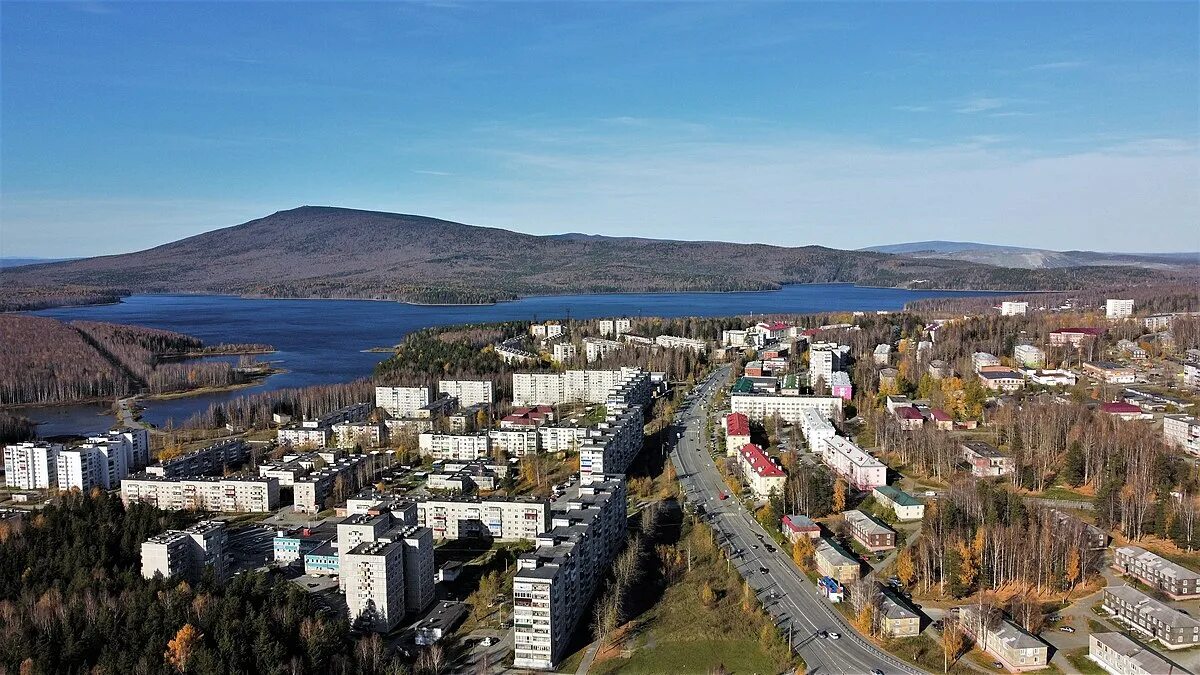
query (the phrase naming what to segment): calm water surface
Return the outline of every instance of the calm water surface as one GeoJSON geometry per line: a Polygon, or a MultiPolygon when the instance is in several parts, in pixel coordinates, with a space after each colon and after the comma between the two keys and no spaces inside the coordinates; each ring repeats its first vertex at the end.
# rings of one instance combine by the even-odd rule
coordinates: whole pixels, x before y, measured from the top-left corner
{"type": "MultiPolygon", "coordinates": [[[[91,320],[140,325],[176,331],[198,337],[206,343],[247,342],[272,344],[279,352],[259,357],[288,370],[250,388],[148,403],[144,419],[160,426],[170,418],[179,423],[211,404],[251,392],[347,381],[371,374],[374,365],[388,354],[363,352],[368,348],[395,345],[408,333],[426,327],[456,324],[572,317],[580,319],[613,316],[723,316],[751,313],[807,313],[833,311],[900,310],[905,303],[918,299],[959,295],[988,295],[978,292],[913,291],[836,285],[791,285],[778,291],[737,293],[680,293],[544,296],[485,306],[426,306],[377,301],[254,299],[225,296],[154,295],[129,297],[119,304],[44,310],[34,313],[63,320],[91,320]]],[[[38,429],[43,436],[98,430],[108,425],[107,406],[72,405],[22,409],[21,413],[43,423],[38,429]]]]}

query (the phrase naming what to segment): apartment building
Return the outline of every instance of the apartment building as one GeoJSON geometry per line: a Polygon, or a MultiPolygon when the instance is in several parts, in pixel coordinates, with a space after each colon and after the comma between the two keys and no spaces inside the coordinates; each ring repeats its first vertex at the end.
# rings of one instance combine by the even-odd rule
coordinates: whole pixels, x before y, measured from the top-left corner
{"type": "Polygon", "coordinates": [[[849,374],[843,371],[834,371],[827,382],[831,396],[838,397],[846,401],[852,400],[853,396],[853,388],[849,374]]]}
{"type": "Polygon", "coordinates": [[[390,451],[375,451],[364,455],[352,455],[327,464],[294,481],[293,486],[293,510],[302,513],[317,513],[330,505],[329,498],[339,500],[353,494],[372,480],[382,468],[392,463],[394,456],[390,451]],[[335,494],[335,490],[340,484],[341,494],[335,494]]]}
{"type": "Polygon", "coordinates": [[[722,422],[725,432],[726,456],[736,456],[740,449],[751,442],[751,436],[748,418],[743,413],[730,413],[723,417],[722,422]]]}
{"type": "Polygon", "coordinates": [[[393,541],[373,541],[359,544],[340,553],[340,582],[344,588],[351,624],[362,629],[383,633],[389,632],[399,624],[405,613],[404,551],[401,543],[393,541]]]}
{"type": "Polygon", "coordinates": [[[1134,577],[1165,594],[1173,600],[1179,600],[1200,597],[1200,574],[1137,546],[1118,547],[1114,552],[1113,568],[1120,572],[1134,577]]]}
{"type": "Polygon", "coordinates": [[[585,617],[598,581],[618,551],[625,532],[626,495],[623,476],[615,475],[582,488],[579,500],[555,515],[555,529],[538,536],[536,549],[519,557],[513,584],[515,667],[549,670],[560,661],[581,618],[585,617]]]}
{"type": "Polygon", "coordinates": [[[614,319],[603,319],[599,320],[598,325],[600,335],[605,337],[612,336],[619,336],[631,330],[631,320],[628,318],[616,318],[614,319]]]}
{"type": "Polygon", "coordinates": [[[182,530],[170,530],[150,538],[141,544],[141,575],[149,580],[159,574],[165,578],[177,577],[186,579],[194,583],[202,578],[205,567],[211,567],[215,578],[220,581],[227,576],[226,553],[228,546],[228,535],[225,523],[218,521],[202,521],[182,530]]]}
{"type": "Polygon", "coordinates": [[[320,448],[327,447],[332,439],[332,430],[328,427],[314,425],[309,426],[304,423],[292,423],[279,428],[276,433],[279,445],[287,445],[294,448],[320,448]]]}
{"type": "Polygon", "coordinates": [[[802,411],[802,415],[799,424],[804,438],[811,452],[820,452],[825,443],[836,436],[836,431],[832,424],[815,408],[810,408],[802,411]]]}
{"type": "Polygon", "coordinates": [[[887,483],[886,478],[887,466],[848,439],[836,435],[825,440],[819,451],[821,460],[837,474],[845,479],[850,486],[858,490],[872,490],[887,483]]]}
{"type": "Polygon", "coordinates": [[[1012,473],[1014,469],[1013,458],[1000,452],[997,448],[983,441],[965,441],[960,446],[964,460],[968,465],[972,475],[980,478],[1004,476],[1012,473]]]}
{"type": "Polygon", "coordinates": [[[538,430],[530,429],[496,429],[486,432],[493,448],[502,448],[509,456],[522,457],[528,454],[536,454],[539,450],[540,439],[538,430]]]}
{"type": "Polygon", "coordinates": [[[596,337],[585,337],[583,340],[587,362],[592,363],[601,359],[608,354],[622,350],[626,346],[622,342],[596,337]]]}
{"type": "Polygon", "coordinates": [[[1132,368],[1108,361],[1089,361],[1082,364],[1084,373],[1103,382],[1113,384],[1131,384],[1135,382],[1137,372],[1132,368]]]}
{"type": "Polygon", "coordinates": [[[1111,319],[1122,319],[1132,316],[1134,308],[1134,299],[1106,299],[1106,318],[1111,319]]]}
{"type": "Polygon", "coordinates": [[[874,488],[873,495],[877,503],[893,511],[899,521],[915,521],[922,520],[925,512],[925,505],[910,494],[892,486],[883,485],[874,488]]]}
{"type": "Polygon", "coordinates": [[[1003,616],[996,616],[993,609],[991,616],[983,616],[974,605],[966,605],[958,608],[961,626],[966,633],[972,637],[978,647],[995,658],[1010,672],[1021,672],[1045,668],[1048,663],[1048,645],[1003,616]]]}
{"type": "Polygon", "coordinates": [[[858,580],[860,576],[860,563],[836,543],[826,538],[819,538],[816,542],[814,556],[815,565],[820,576],[831,578],[843,584],[848,584],[858,580]]]}
{"type": "Polygon", "coordinates": [[[552,347],[552,360],[557,363],[565,363],[575,358],[578,354],[578,349],[576,345],[570,342],[556,342],[552,347]]]}
{"type": "Polygon", "coordinates": [[[487,433],[461,434],[421,433],[419,437],[419,451],[422,456],[429,456],[436,460],[473,460],[486,458],[490,455],[491,447],[491,438],[487,433]]]}
{"type": "Polygon", "coordinates": [[[1103,551],[1107,548],[1110,538],[1108,532],[1083,520],[1077,516],[1063,510],[1048,508],[1048,512],[1055,520],[1056,525],[1055,532],[1056,537],[1063,538],[1084,550],[1095,551],[1103,551]]]}
{"type": "Polygon", "coordinates": [[[796,514],[782,516],[781,521],[781,530],[789,542],[795,543],[797,539],[801,538],[816,539],[820,537],[821,531],[821,526],[807,516],[796,514]]]}
{"type": "Polygon", "coordinates": [[[644,420],[641,406],[614,403],[607,406],[607,416],[604,422],[589,430],[579,447],[580,482],[585,485],[602,479],[607,474],[623,473],[643,447],[644,439],[644,420]]]}
{"type": "Polygon", "coordinates": [[[1087,344],[1091,343],[1104,333],[1104,329],[1100,328],[1082,327],[1074,327],[1055,330],[1050,332],[1049,337],[1050,346],[1065,346],[1069,345],[1073,348],[1078,349],[1087,344]]]}
{"type": "Polygon", "coordinates": [[[376,448],[388,444],[388,429],[383,422],[374,422],[360,421],[358,422],[345,422],[334,424],[330,428],[332,442],[335,447],[346,449],[351,449],[356,447],[365,448],[376,448]]]}
{"type": "Polygon", "coordinates": [[[778,416],[781,420],[790,424],[800,423],[803,418],[803,410],[814,409],[827,419],[840,419],[843,401],[840,397],[830,396],[794,396],[733,392],[730,396],[731,411],[744,414],[752,421],[761,421],[767,417],[778,416]]]}
{"type": "Polygon", "coordinates": [[[982,371],[978,375],[982,384],[989,390],[1001,392],[1013,392],[1023,388],[1025,384],[1024,378],[1016,371],[1006,368],[997,368],[982,371]]]}
{"type": "Polygon", "coordinates": [[[186,477],[165,478],[142,473],[121,480],[121,497],[125,504],[146,503],[164,510],[188,510],[221,512],[264,513],[277,509],[279,500],[279,482],[276,478],[246,477],[186,477]]]}
{"type": "Polygon", "coordinates": [[[1099,665],[1106,671],[1115,675],[1170,675],[1175,674],[1184,675],[1187,671],[1164,659],[1152,650],[1141,645],[1118,631],[1089,634],[1089,650],[1088,657],[1099,665]]]}
{"type": "Polygon", "coordinates": [[[868,514],[858,510],[850,510],[843,513],[845,520],[850,527],[852,536],[867,549],[873,552],[895,548],[896,544],[896,531],[880,522],[868,514]]]}
{"type": "Polygon", "coordinates": [[[435,538],[450,540],[474,538],[484,538],[502,542],[532,540],[550,528],[550,505],[548,500],[532,498],[494,498],[456,497],[423,500],[416,503],[416,518],[419,525],[430,528],[435,538]]]}
{"type": "Polygon", "coordinates": [[[5,480],[6,486],[24,490],[35,489],[47,489],[56,483],[58,476],[58,457],[63,449],[63,445],[43,442],[23,442],[5,446],[4,454],[5,480]]]}
{"type": "Polygon", "coordinates": [[[723,346],[742,347],[748,345],[748,334],[746,330],[740,329],[723,330],[721,340],[723,346]]]}
{"type": "Polygon", "coordinates": [[[60,489],[78,489],[85,492],[98,488],[106,490],[118,488],[121,479],[129,475],[128,456],[120,444],[88,444],[62,450],[58,455],[57,466],[57,484],[60,489]]]}
{"type": "Polygon", "coordinates": [[[627,403],[647,403],[653,390],[650,374],[638,368],[622,368],[618,370],[569,370],[562,373],[513,373],[513,406],[556,405],[563,403],[604,403],[612,398],[611,394],[616,389],[622,388],[626,391],[627,403]]]}
{"type": "Polygon", "coordinates": [[[563,335],[565,330],[562,324],[558,322],[548,322],[542,323],[534,323],[530,325],[529,330],[531,336],[537,339],[542,340],[551,339],[563,335]]]}
{"type": "Polygon", "coordinates": [[[414,526],[402,526],[389,536],[402,544],[404,552],[405,580],[405,607],[409,614],[419,614],[432,604],[435,599],[436,570],[434,550],[434,540],[432,530],[426,527],[414,526]]]}
{"type": "Polygon", "coordinates": [[[428,387],[420,386],[413,387],[395,386],[377,386],[375,392],[375,400],[376,406],[384,409],[390,416],[398,418],[409,418],[417,416],[417,411],[431,403],[431,395],[428,387]]]}
{"type": "Polygon", "coordinates": [[[897,598],[889,591],[885,590],[882,594],[879,609],[880,632],[886,637],[894,639],[909,637],[914,637],[920,634],[921,615],[912,609],[905,603],[897,598]]]}
{"type": "Polygon", "coordinates": [[[119,428],[110,430],[104,434],[98,434],[88,437],[83,447],[104,446],[108,448],[106,454],[110,456],[119,449],[125,456],[125,463],[129,471],[133,471],[143,468],[149,464],[149,433],[147,429],[139,428],[119,428]]]}
{"type": "Polygon", "coordinates": [[[660,335],[655,338],[655,344],[662,347],[667,348],[689,349],[699,354],[704,354],[707,350],[707,341],[667,335],[660,335]]]}
{"type": "Polygon", "coordinates": [[[837,356],[833,351],[827,350],[820,350],[810,349],[809,372],[809,386],[816,388],[818,381],[823,382],[828,386],[833,373],[836,368],[837,356]]]}
{"type": "Polygon", "coordinates": [[[1001,362],[999,358],[991,353],[981,352],[974,352],[971,357],[973,369],[979,374],[984,368],[994,366],[1000,366],[1001,362]]]}
{"type": "Polygon", "coordinates": [[[482,404],[491,406],[495,401],[494,383],[490,380],[440,380],[438,384],[438,393],[458,399],[460,406],[468,407],[482,404]]]}
{"type": "Polygon", "coordinates": [[[1143,360],[1147,358],[1148,354],[1138,343],[1127,339],[1123,339],[1118,341],[1116,346],[1119,352],[1131,359],[1136,360],[1143,360]]]}
{"type": "Polygon", "coordinates": [[[1001,303],[1000,314],[1003,316],[1025,316],[1028,312],[1028,302],[1014,301],[1004,301],[1001,303]]]}
{"type": "Polygon", "coordinates": [[[1177,448],[1195,455],[1200,455],[1200,419],[1184,415],[1166,415],[1163,419],[1163,435],[1166,442],[1177,448]]]}
{"type": "Polygon", "coordinates": [[[876,365],[884,366],[888,366],[890,362],[890,356],[892,348],[890,344],[878,344],[873,352],[873,360],[876,365]]]}
{"type": "Polygon", "coordinates": [[[246,441],[239,439],[228,439],[159,462],[158,464],[146,467],[145,472],[150,475],[166,478],[223,474],[228,468],[242,464],[249,460],[250,446],[246,441]]]}
{"type": "Polygon", "coordinates": [[[1045,351],[1031,344],[1019,344],[1014,347],[1013,357],[1016,362],[1027,368],[1040,368],[1045,365],[1046,357],[1045,351]]]}
{"type": "Polygon", "coordinates": [[[1109,586],[1104,589],[1102,607],[1113,616],[1140,633],[1157,640],[1166,648],[1172,650],[1200,645],[1200,621],[1188,615],[1152,598],[1131,586],[1109,586]]]}
{"type": "Polygon", "coordinates": [[[585,426],[567,425],[551,426],[545,425],[537,428],[538,442],[543,452],[577,452],[589,430],[585,426]]]}
{"type": "Polygon", "coordinates": [[[763,451],[759,446],[749,443],[741,448],[738,455],[738,464],[743,476],[747,483],[753,496],[759,499],[769,498],[773,494],[782,497],[786,480],[786,475],[763,451]]]}

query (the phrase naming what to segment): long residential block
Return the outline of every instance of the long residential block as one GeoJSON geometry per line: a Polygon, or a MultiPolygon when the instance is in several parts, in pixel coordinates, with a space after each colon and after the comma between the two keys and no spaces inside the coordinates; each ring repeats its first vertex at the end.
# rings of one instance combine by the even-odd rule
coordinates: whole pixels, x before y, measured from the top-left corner
{"type": "Polygon", "coordinates": [[[1102,606],[1107,611],[1141,633],[1156,639],[1168,649],[1179,649],[1200,644],[1200,622],[1190,616],[1154,599],[1130,585],[1105,587],[1102,606]]]}
{"type": "Polygon", "coordinates": [[[195,510],[219,512],[269,512],[279,507],[279,482],[276,478],[250,477],[218,478],[214,477],[162,478],[143,473],[121,480],[121,497],[126,505],[133,503],[146,503],[165,510],[195,510]]]}
{"type": "Polygon", "coordinates": [[[1139,547],[1133,546],[1125,546],[1115,549],[1112,566],[1118,571],[1135,577],[1154,588],[1158,589],[1172,599],[1176,600],[1200,597],[1200,573],[1196,572],[1139,547]]]}

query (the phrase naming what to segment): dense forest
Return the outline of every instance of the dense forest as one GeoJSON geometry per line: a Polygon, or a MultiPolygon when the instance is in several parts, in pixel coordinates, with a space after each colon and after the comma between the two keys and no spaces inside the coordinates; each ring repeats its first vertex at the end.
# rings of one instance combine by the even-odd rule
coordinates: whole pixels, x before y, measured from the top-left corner
{"type": "Polygon", "coordinates": [[[248,429],[273,427],[272,414],[283,413],[298,418],[314,418],[352,404],[374,400],[374,385],[368,380],[357,380],[352,382],[268,391],[240,396],[224,402],[211,404],[207,410],[185,421],[182,426],[191,429],[208,429],[221,427],[228,423],[248,429]]]}
{"type": "Polygon", "coordinates": [[[21,525],[0,530],[0,672],[15,673],[305,673],[396,673],[408,671],[395,657],[387,657],[379,636],[352,639],[347,620],[317,605],[305,591],[281,578],[261,573],[244,574],[220,585],[207,578],[193,586],[185,582],[140,577],[140,544],[147,537],[195,518],[193,514],[163,512],[143,504],[124,508],[118,497],[97,492],[92,495],[68,494],[21,525]]]}
{"type": "Polygon", "coordinates": [[[101,398],[114,398],[141,392],[155,394],[183,391],[197,388],[226,386],[246,381],[250,376],[228,362],[179,362],[174,360],[184,355],[196,353],[226,354],[271,349],[266,345],[218,345],[207,347],[195,337],[152,328],[86,321],[64,323],[51,318],[0,313],[0,342],[6,346],[0,353],[0,404],[55,403],[101,398]]]}
{"type": "Polygon", "coordinates": [[[57,286],[32,285],[26,286],[12,285],[4,288],[0,295],[0,312],[32,311],[47,308],[67,306],[107,304],[119,302],[122,297],[130,294],[127,290],[115,288],[95,288],[75,285],[57,286]]]}
{"type": "Polygon", "coordinates": [[[1192,278],[1182,281],[1166,281],[1134,286],[1116,286],[1076,290],[1069,292],[1030,293],[999,297],[948,297],[918,300],[906,304],[906,310],[933,315],[956,315],[985,313],[1005,300],[1028,302],[1031,309],[1043,307],[1059,307],[1070,301],[1074,308],[1097,308],[1102,311],[1107,298],[1119,298],[1134,299],[1136,311],[1141,314],[1200,311],[1200,280],[1192,278]]]}

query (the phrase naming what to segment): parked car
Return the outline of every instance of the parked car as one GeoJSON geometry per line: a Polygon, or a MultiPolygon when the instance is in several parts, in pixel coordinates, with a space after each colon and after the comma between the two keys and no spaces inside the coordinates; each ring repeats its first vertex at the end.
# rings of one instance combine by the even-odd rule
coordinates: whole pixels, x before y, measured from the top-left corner
{"type": "Polygon", "coordinates": [[[829,638],[835,640],[840,639],[840,634],[836,632],[830,632],[829,634],[829,638]]]}
{"type": "Polygon", "coordinates": [[[1068,626],[1062,626],[1058,628],[1060,631],[1068,633],[1074,633],[1075,631],[1074,627],[1068,626]]]}

